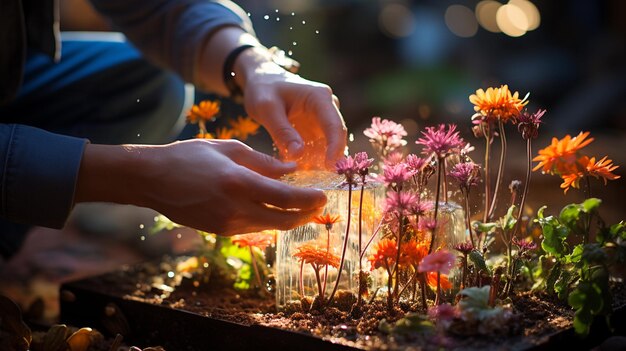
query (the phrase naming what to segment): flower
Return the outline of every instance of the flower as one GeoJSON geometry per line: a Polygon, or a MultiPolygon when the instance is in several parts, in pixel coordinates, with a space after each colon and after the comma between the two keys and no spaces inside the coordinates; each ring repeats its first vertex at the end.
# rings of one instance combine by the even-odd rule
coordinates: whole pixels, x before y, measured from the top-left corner
{"type": "Polygon", "coordinates": [[[360,152],[356,154],[355,154],[354,158],[355,166],[357,173],[363,177],[367,175],[369,172],[369,167],[371,167],[374,161],[374,159],[373,158],[369,158],[368,154],[365,152],[360,152]]]}
{"type": "Polygon", "coordinates": [[[538,245],[531,240],[519,239],[515,237],[512,238],[512,243],[519,248],[519,253],[522,254],[528,251],[536,250],[537,246],[538,245]]]}
{"type": "Polygon", "coordinates": [[[533,169],[533,171],[541,169],[543,173],[556,174],[567,174],[575,172],[576,154],[584,147],[591,143],[594,139],[592,138],[586,139],[590,133],[588,132],[580,132],[577,136],[573,138],[568,134],[562,139],[553,138],[551,144],[538,152],[538,156],[532,159],[539,162],[533,169]]]}
{"type": "Polygon", "coordinates": [[[579,188],[580,180],[585,176],[592,176],[596,178],[602,178],[606,186],[607,180],[613,180],[618,179],[621,177],[611,172],[620,167],[612,164],[612,160],[606,158],[607,156],[596,162],[595,157],[582,156],[577,162],[577,164],[581,170],[577,171],[573,171],[570,173],[561,175],[563,182],[560,186],[566,194],[570,187],[579,188]]]}
{"type": "Polygon", "coordinates": [[[214,136],[210,133],[206,132],[206,133],[201,131],[201,132],[196,135],[195,138],[202,139],[214,139],[214,136]]]}
{"type": "Polygon", "coordinates": [[[217,128],[215,131],[215,135],[216,139],[232,139],[235,135],[235,131],[231,129],[225,128],[227,127],[223,127],[221,128],[217,128]]]}
{"type": "Polygon", "coordinates": [[[191,109],[187,112],[187,122],[193,124],[197,123],[201,120],[205,121],[209,121],[213,119],[217,114],[220,110],[220,104],[219,100],[213,101],[205,100],[196,105],[193,105],[191,109]]]}
{"type": "Polygon", "coordinates": [[[324,225],[327,230],[331,230],[334,223],[340,221],[341,217],[338,215],[331,215],[328,213],[324,215],[320,215],[313,218],[313,222],[324,225]]]}
{"type": "Polygon", "coordinates": [[[446,157],[450,152],[458,152],[463,145],[464,141],[459,135],[459,132],[455,130],[457,125],[449,124],[447,130],[445,124],[441,124],[437,127],[426,127],[426,132],[422,131],[423,138],[418,139],[416,143],[424,146],[422,153],[425,154],[436,154],[439,159],[446,157]]]}
{"type": "Polygon", "coordinates": [[[249,136],[257,134],[260,125],[249,117],[244,117],[240,116],[235,120],[230,120],[229,123],[232,127],[233,133],[239,140],[245,141],[249,136]]]}
{"type": "Polygon", "coordinates": [[[354,175],[358,173],[358,166],[352,156],[346,156],[345,158],[338,160],[335,166],[336,173],[340,175],[344,175],[348,184],[354,184],[354,175]]]}
{"type": "MultiPolygon", "coordinates": [[[[430,272],[426,274],[427,283],[431,288],[436,289],[437,285],[437,273],[435,272],[430,272]]],[[[440,274],[440,285],[443,290],[448,290],[452,288],[452,284],[448,278],[447,275],[440,274]]]]}
{"type": "Polygon", "coordinates": [[[411,211],[414,205],[418,200],[418,196],[411,192],[402,191],[398,192],[394,191],[388,191],[384,211],[387,213],[394,213],[400,216],[406,216],[411,214],[411,211]]]}
{"type": "Polygon", "coordinates": [[[317,267],[326,266],[330,266],[338,268],[340,263],[340,257],[325,250],[310,244],[304,244],[296,249],[296,252],[292,255],[302,262],[310,264],[317,267]]]}
{"type": "Polygon", "coordinates": [[[460,252],[465,255],[469,254],[470,252],[474,250],[474,246],[473,245],[470,241],[465,241],[467,242],[460,243],[454,246],[454,249],[460,252]]]}
{"type": "Polygon", "coordinates": [[[474,109],[477,113],[471,119],[485,119],[488,121],[500,120],[506,123],[509,119],[517,117],[523,107],[528,103],[527,96],[523,99],[519,99],[518,91],[512,94],[507,85],[503,85],[499,88],[490,87],[485,91],[479,88],[475,94],[470,95],[469,100],[474,105],[474,109]]]}
{"type": "Polygon", "coordinates": [[[401,138],[407,136],[407,132],[402,125],[390,120],[382,119],[379,117],[373,117],[371,127],[364,130],[364,135],[370,138],[370,142],[378,146],[383,149],[392,150],[402,146],[406,145],[406,141],[401,138]]]}
{"type": "Polygon", "coordinates": [[[452,320],[458,316],[458,311],[455,307],[448,303],[443,304],[434,306],[428,309],[428,316],[432,319],[437,321],[446,322],[452,320]]]}
{"type": "MultiPolygon", "coordinates": [[[[435,228],[437,224],[437,221],[433,218],[428,217],[430,218],[423,218],[419,221],[418,226],[418,231],[425,232],[432,232],[435,228]]],[[[431,206],[433,206],[432,204],[431,202],[431,206]]]]}
{"type": "Polygon", "coordinates": [[[378,268],[383,267],[388,270],[395,262],[397,254],[397,243],[395,239],[390,239],[386,238],[381,240],[373,246],[373,254],[369,256],[368,260],[370,261],[371,265],[371,270],[374,270],[378,268]]]}
{"type": "Polygon", "coordinates": [[[420,262],[418,270],[420,272],[437,272],[447,275],[450,271],[456,259],[455,255],[445,250],[441,250],[432,253],[428,255],[420,262]]]}
{"type": "Polygon", "coordinates": [[[241,248],[250,247],[256,247],[263,250],[268,246],[275,242],[275,236],[273,233],[263,232],[257,233],[243,234],[232,236],[230,241],[241,248]]]}
{"type": "Polygon", "coordinates": [[[402,152],[395,151],[384,157],[383,162],[385,166],[391,166],[396,165],[403,162],[403,160],[404,156],[403,156],[402,152]]]}
{"type": "Polygon", "coordinates": [[[414,174],[409,168],[406,163],[399,163],[394,165],[384,165],[383,173],[380,178],[387,186],[391,185],[396,186],[401,186],[405,182],[409,180],[414,174]]]}
{"type": "Polygon", "coordinates": [[[531,139],[536,139],[538,135],[538,129],[542,118],[546,111],[545,109],[543,110],[539,109],[538,111],[532,114],[525,110],[517,116],[518,128],[519,132],[522,134],[522,138],[526,140],[531,139]]]}
{"type": "Polygon", "coordinates": [[[460,184],[461,190],[467,193],[471,186],[476,186],[478,183],[480,168],[478,165],[472,162],[462,162],[456,164],[448,174],[460,184]]]}
{"type": "Polygon", "coordinates": [[[418,242],[417,240],[413,239],[406,243],[401,246],[401,264],[409,264],[414,267],[418,267],[423,258],[428,254],[429,245],[424,242],[418,242]]]}
{"type": "Polygon", "coordinates": [[[409,171],[411,171],[415,173],[421,172],[423,168],[427,163],[427,161],[425,158],[421,158],[414,154],[408,154],[406,158],[406,163],[408,167],[409,171]]]}
{"type": "Polygon", "coordinates": [[[418,201],[414,202],[410,210],[411,213],[418,216],[424,216],[425,214],[433,209],[433,202],[419,201],[418,197],[418,201]]]}

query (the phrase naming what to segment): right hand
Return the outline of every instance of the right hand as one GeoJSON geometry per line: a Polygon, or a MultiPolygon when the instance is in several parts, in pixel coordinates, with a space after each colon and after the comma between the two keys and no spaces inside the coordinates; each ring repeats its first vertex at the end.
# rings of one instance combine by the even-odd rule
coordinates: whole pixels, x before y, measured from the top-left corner
{"type": "MultiPolygon", "coordinates": [[[[227,236],[270,229],[289,229],[308,222],[320,212],[326,201],[322,190],[293,187],[274,179],[295,169],[295,163],[284,163],[254,150],[240,142],[232,140],[211,140],[195,139],[159,146],[124,146],[125,152],[131,153],[135,163],[131,178],[140,172],[136,182],[125,181],[133,197],[121,202],[130,203],[154,209],[177,223],[201,230],[227,236]]],[[[88,176],[90,172],[82,172],[89,154],[87,149],[79,177],[88,176]]],[[[77,197],[82,191],[79,185],[77,197]]],[[[97,147],[102,145],[88,145],[88,147],[97,147]]]]}

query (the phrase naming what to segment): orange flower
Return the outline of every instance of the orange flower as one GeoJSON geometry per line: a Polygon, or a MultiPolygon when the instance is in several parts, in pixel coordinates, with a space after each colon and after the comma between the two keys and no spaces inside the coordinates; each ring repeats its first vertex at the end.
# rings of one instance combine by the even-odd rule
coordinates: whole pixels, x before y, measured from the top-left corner
{"type": "Polygon", "coordinates": [[[341,217],[338,215],[330,215],[328,212],[327,214],[314,217],[313,220],[314,223],[325,225],[325,226],[327,230],[331,230],[334,223],[340,221],[341,217]]]}
{"type": "Polygon", "coordinates": [[[576,157],[578,152],[594,140],[593,138],[586,139],[590,132],[582,132],[573,138],[568,134],[562,139],[553,138],[551,144],[538,152],[540,154],[532,160],[540,162],[533,168],[533,172],[542,168],[542,172],[552,174],[568,174],[576,172],[576,157]]]}
{"type": "Polygon", "coordinates": [[[414,239],[413,239],[406,243],[401,246],[402,254],[401,260],[401,264],[409,264],[417,268],[419,264],[426,255],[428,255],[428,251],[429,247],[427,243],[423,242],[418,242],[414,239]]]}
{"type": "Polygon", "coordinates": [[[241,248],[250,247],[256,247],[263,250],[268,246],[275,242],[275,238],[274,234],[266,232],[261,232],[257,233],[243,234],[233,236],[230,241],[241,248]]]}
{"type": "Polygon", "coordinates": [[[370,261],[372,270],[382,267],[389,269],[395,262],[397,254],[397,244],[396,240],[392,239],[383,239],[374,245],[373,250],[373,254],[367,259],[370,261]]]}
{"type": "Polygon", "coordinates": [[[340,263],[340,257],[317,247],[313,245],[309,244],[305,244],[295,249],[298,251],[292,256],[298,258],[301,262],[308,263],[318,268],[326,265],[338,268],[340,263]]]}
{"type": "MultiPolygon", "coordinates": [[[[427,283],[432,289],[436,289],[437,285],[437,273],[435,272],[431,272],[427,273],[427,283]]],[[[444,274],[440,275],[440,284],[442,289],[447,290],[451,289],[452,288],[452,284],[448,278],[448,276],[444,274]]]]}
{"type": "Polygon", "coordinates": [[[239,116],[236,120],[230,120],[229,122],[235,134],[240,140],[244,141],[251,135],[257,134],[260,125],[250,118],[246,117],[239,116]]]}
{"type": "Polygon", "coordinates": [[[234,136],[234,130],[223,127],[224,128],[217,128],[215,131],[215,135],[216,139],[232,139],[234,136]]]}
{"type": "Polygon", "coordinates": [[[214,137],[211,133],[205,132],[207,133],[199,132],[195,137],[195,138],[202,139],[214,139],[214,137]]]}
{"type": "Polygon", "coordinates": [[[621,177],[611,172],[619,167],[612,164],[612,160],[606,158],[607,156],[596,162],[595,157],[582,156],[577,162],[578,165],[583,171],[577,171],[567,174],[562,174],[563,183],[559,186],[564,189],[564,194],[568,191],[570,187],[579,188],[580,180],[585,176],[593,176],[596,178],[602,178],[606,186],[607,180],[614,180],[621,177]]]}
{"type": "Polygon", "coordinates": [[[209,121],[213,119],[217,114],[220,110],[220,101],[212,101],[206,100],[201,102],[197,105],[193,105],[189,112],[187,114],[187,121],[192,124],[198,123],[201,120],[205,121],[209,121]]]}
{"type": "Polygon", "coordinates": [[[527,97],[520,99],[518,91],[512,94],[507,85],[503,85],[499,88],[490,87],[486,91],[479,89],[469,97],[470,102],[475,105],[474,110],[478,113],[471,118],[482,117],[492,120],[501,120],[505,122],[512,118],[516,117],[524,106],[528,103],[527,97]]]}

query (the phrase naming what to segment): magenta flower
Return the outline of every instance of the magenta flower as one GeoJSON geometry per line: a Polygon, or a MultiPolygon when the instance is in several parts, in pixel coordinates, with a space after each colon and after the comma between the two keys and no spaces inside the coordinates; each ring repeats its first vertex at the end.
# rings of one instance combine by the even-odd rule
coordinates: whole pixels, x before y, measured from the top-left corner
{"type": "Polygon", "coordinates": [[[519,239],[519,240],[515,237],[512,238],[512,243],[519,248],[519,254],[521,255],[529,251],[533,251],[537,248],[537,244],[535,243],[531,240],[519,239]]]}
{"type": "Polygon", "coordinates": [[[536,113],[531,114],[526,110],[519,114],[517,118],[519,132],[522,134],[523,139],[527,140],[533,138],[531,139],[536,139],[538,135],[538,129],[542,118],[546,111],[545,109],[543,110],[539,109],[536,113]]]}
{"type": "Polygon", "coordinates": [[[383,162],[385,166],[391,166],[396,165],[403,162],[403,158],[404,158],[403,154],[400,152],[392,152],[383,159],[383,162]]]}
{"type": "Polygon", "coordinates": [[[388,191],[384,211],[387,213],[394,213],[400,216],[406,216],[411,214],[411,210],[415,203],[417,202],[418,198],[416,195],[410,192],[402,192],[388,191]]]}
{"type": "Polygon", "coordinates": [[[440,305],[434,306],[428,309],[428,315],[430,318],[439,322],[448,322],[452,320],[458,316],[458,312],[456,308],[448,303],[445,303],[440,305]]]}
{"type": "Polygon", "coordinates": [[[340,175],[344,175],[346,179],[346,183],[350,184],[354,184],[354,175],[358,173],[357,165],[355,161],[351,156],[344,157],[346,158],[341,159],[337,162],[335,166],[336,170],[336,173],[340,175]]]}
{"type": "Polygon", "coordinates": [[[369,158],[368,154],[365,152],[360,152],[354,155],[355,168],[358,174],[362,176],[368,175],[369,171],[369,167],[371,167],[374,161],[374,159],[373,158],[369,158]]]}
{"type": "Polygon", "coordinates": [[[420,201],[418,201],[413,204],[413,206],[411,210],[412,214],[419,216],[423,216],[434,208],[432,202],[420,201]]]}
{"type": "Polygon", "coordinates": [[[454,246],[454,249],[466,255],[470,253],[470,252],[474,250],[474,246],[473,245],[470,241],[465,241],[467,242],[460,243],[454,246]]]}
{"type": "Polygon", "coordinates": [[[433,218],[429,217],[420,219],[417,230],[424,232],[432,232],[436,227],[437,221],[433,218]]]}
{"type": "Polygon", "coordinates": [[[423,273],[426,272],[438,272],[445,275],[448,275],[454,264],[456,259],[455,255],[445,250],[441,250],[432,253],[423,258],[419,265],[418,271],[423,273]]]}
{"type": "Polygon", "coordinates": [[[427,160],[419,157],[414,154],[408,154],[406,158],[406,162],[410,170],[414,171],[415,173],[420,172],[427,162],[427,160]]]}
{"type": "Polygon", "coordinates": [[[422,131],[423,138],[418,139],[415,143],[423,145],[423,154],[436,154],[439,159],[443,158],[453,152],[459,152],[463,146],[464,140],[459,136],[459,132],[455,130],[457,125],[449,124],[447,129],[444,124],[440,124],[437,128],[433,127],[426,127],[426,132],[422,131]]]}
{"type": "Polygon", "coordinates": [[[476,164],[472,162],[462,162],[455,165],[449,174],[452,178],[458,182],[460,186],[462,191],[467,192],[471,186],[476,186],[478,183],[480,171],[480,167],[476,164]]]}
{"type": "Polygon", "coordinates": [[[400,164],[385,166],[383,170],[383,173],[380,178],[387,185],[392,185],[396,186],[401,185],[405,182],[409,180],[414,174],[405,163],[398,163],[400,164]]]}
{"type": "Polygon", "coordinates": [[[406,141],[401,139],[408,134],[402,125],[392,121],[378,117],[373,117],[371,127],[364,130],[364,135],[370,139],[370,142],[378,146],[383,149],[388,148],[386,149],[392,150],[402,146],[406,145],[406,141]]]}

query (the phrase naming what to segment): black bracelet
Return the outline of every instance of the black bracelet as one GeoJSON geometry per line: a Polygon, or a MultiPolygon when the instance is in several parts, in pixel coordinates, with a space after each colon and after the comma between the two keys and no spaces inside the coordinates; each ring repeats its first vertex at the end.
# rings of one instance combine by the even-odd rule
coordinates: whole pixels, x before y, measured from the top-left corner
{"type": "Polygon", "coordinates": [[[223,68],[223,77],[224,83],[230,94],[230,98],[237,103],[243,103],[243,93],[241,88],[237,84],[235,80],[235,74],[233,71],[233,67],[236,60],[239,55],[244,51],[255,46],[250,44],[246,44],[238,47],[231,51],[225,60],[223,68]]]}

